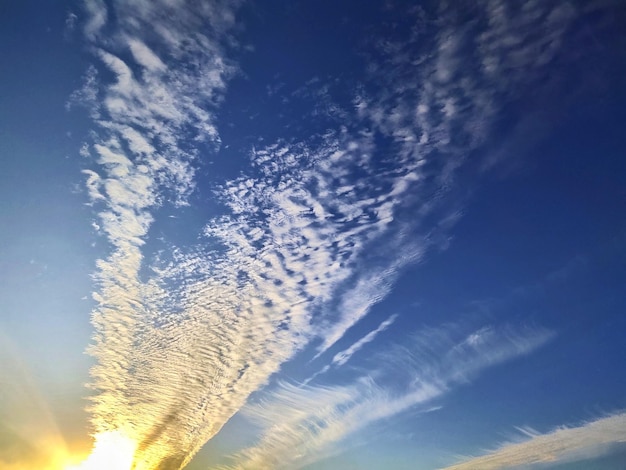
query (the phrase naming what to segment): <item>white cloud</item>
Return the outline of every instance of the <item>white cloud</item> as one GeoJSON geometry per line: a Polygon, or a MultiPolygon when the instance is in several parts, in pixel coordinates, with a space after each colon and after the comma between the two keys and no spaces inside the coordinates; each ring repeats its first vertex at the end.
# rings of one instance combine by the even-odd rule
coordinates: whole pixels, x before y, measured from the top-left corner
{"type": "Polygon", "coordinates": [[[536,464],[538,469],[540,464],[556,464],[572,461],[583,460],[610,452],[610,444],[626,443],[626,412],[613,414],[575,427],[563,426],[543,434],[533,431],[521,430],[527,439],[522,442],[507,443],[490,453],[481,457],[469,458],[462,462],[445,468],[444,470],[472,470],[478,468],[488,470],[519,468],[530,468],[536,464]]]}
{"type": "Polygon", "coordinates": [[[65,21],[64,36],[67,39],[71,33],[75,30],[78,17],[75,13],[69,11],[67,14],[65,21]]]}
{"type": "Polygon", "coordinates": [[[90,112],[90,117],[95,120],[100,119],[100,104],[98,100],[98,82],[97,80],[98,74],[97,70],[94,66],[90,66],[87,70],[83,79],[83,84],[81,88],[73,92],[70,97],[65,106],[68,111],[76,104],[87,108],[90,112]]]}
{"type": "Polygon", "coordinates": [[[346,332],[367,314],[373,306],[383,300],[389,293],[393,283],[397,277],[400,270],[405,266],[419,259],[428,244],[424,239],[422,247],[411,247],[407,244],[395,243],[391,241],[390,246],[403,246],[403,255],[391,261],[390,266],[381,268],[370,268],[371,273],[358,279],[355,285],[342,294],[339,307],[340,316],[336,318],[318,334],[323,338],[316,357],[320,356],[340,340],[346,332]]]}
{"type": "Polygon", "coordinates": [[[159,57],[147,46],[141,41],[134,38],[127,39],[127,41],[134,58],[141,65],[151,72],[162,72],[168,68],[159,57]]]}
{"type": "MultiPolygon", "coordinates": [[[[158,279],[143,279],[142,270],[146,269],[143,249],[157,209],[168,201],[175,205],[185,204],[187,196],[194,188],[192,161],[198,150],[188,142],[203,141],[219,143],[213,122],[214,112],[233,68],[225,59],[221,48],[235,17],[230,10],[234,3],[181,5],[157,2],[113,2],[110,12],[101,0],[85,3],[87,15],[83,30],[99,63],[89,69],[82,89],[72,95],[70,104],[80,103],[88,108],[95,125],[93,143],[84,149],[83,154],[96,157],[97,168],[86,170],[88,193],[98,213],[98,225],[111,244],[112,250],[108,258],[98,261],[98,270],[94,276],[97,286],[93,296],[98,305],[92,316],[95,333],[89,351],[98,360],[92,371],[94,394],[90,408],[95,432],[123,431],[138,443],[138,458],[148,469],[173,460],[183,465],[233,412],[219,413],[219,406],[210,407],[217,419],[207,418],[202,401],[206,395],[204,369],[194,369],[188,352],[198,353],[200,366],[207,352],[195,322],[203,319],[194,315],[168,316],[168,312],[181,308],[174,293],[166,291],[158,279]],[[176,438],[163,432],[170,426],[176,438]],[[168,31],[167,35],[160,36],[152,31],[168,31]],[[185,61],[189,62],[183,71],[179,66],[185,61]],[[113,83],[104,81],[113,73],[113,83]],[[105,73],[96,73],[103,66],[105,73]]],[[[215,373],[225,381],[213,383],[223,385],[239,374],[235,355],[230,368],[218,365],[215,373]]],[[[185,297],[199,303],[197,313],[209,314],[201,308],[205,303],[186,290],[185,297]]]]}
{"type": "MultiPolygon", "coordinates": [[[[358,340],[346,349],[335,354],[332,359],[330,364],[325,365],[322,369],[317,372],[303,382],[306,385],[318,376],[327,372],[333,367],[340,367],[349,361],[354,354],[361,350],[364,346],[373,341],[380,332],[384,331],[394,323],[398,315],[394,314],[382,322],[376,329],[371,331],[367,334],[358,340]]],[[[320,353],[318,353],[315,358],[319,357],[320,353]]]]}
{"type": "Polygon", "coordinates": [[[103,0],[94,0],[92,1],[84,2],[84,7],[88,17],[83,30],[86,37],[93,40],[95,39],[99,32],[106,24],[108,15],[106,4],[103,0]]]}
{"type": "Polygon", "coordinates": [[[390,418],[423,404],[425,411],[433,410],[429,403],[452,388],[478,375],[482,370],[532,351],[548,341],[552,334],[545,330],[482,329],[468,334],[456,326],[422,331],[407,345],[396,345],[377,357],[379,369],[370,376],[362,377],[350,385],[329,387],[295,386],[282,383],[279,388],[268,393],[269,397],[247,407],[243,413],[264,430],[256,446],[245,449],[234,456],[234,463],[226,468],[239,470],[263,468],[300,468],[340,451],[345,439],[385,418],[390,418]],[[469,344],[467,338],[484,337],[480,344],[469,344]],[[398,391],[391,387],[391,383],[400,384],[398,391]],[[394,375],[394,380],[388,380],[388,375],[394,375]],[[485,336],[485,331],[493,331],[490,335],[485,336]]]}
{"type": "Polygon", "coordinates": [[[82,172],[87,175],[86,185],[88,192],[90,198],[92,202],[100,199],[104,199],[104,196],[100,192],[101,179],[99,175],[95,172],[90,170],[83,170],[82,172]]]}
{"type": "MultiPolygon", "coordinates": [[[[98,128],[89,152],[97,157],[98,171],[87,170],[87,188],[113,252],[98,263],[94,341],[90,351],[98,361],[92,371],[94,394],[91,409],[95,431],[122,431],[138,441],[138,458],[147,468],[185,463],[287,361],[315,340],[322,355],[387,295],[404,267],[419,260],[454,219],[441,217],[444,197],[466,155],[481,143],[498,104],[488,82],[469,73],[459,47],[466,38],[449,27],[436,36],[433,55],[412,56],[416,41],[394,47],[393,67],[369,78],[379,91],[363,92],[353,116],[336,106],[326,106],[337,128],[297,143],[281,140],[251,153],[252,171],[215,188],[216,197],[225,205],[225,214],[207,222],[202,246],[173,249],[150,266],[145,260],[147,235],[162,204],[184,205],[195,186],[194,162],[201,142],[220,144],[214,117],[234,69],[225,51],[238,2],[189,2],[182,0],[114,2],[111,16],[102,1],[88,3],[89,18],[84,31],[104,73],[89,72],[86,87],[72,98],[85,101],[98,128]],[[394,142],[382,156],[377,151],[377,139],[382,136],[394,142]],[[105,28],[111,37],[100,39],[105,28]],[[371,131],[354,130],[367,125],[371,131]]],[[[549,333],[481,330],[454,343],[445,333],[416,340],[411,351],[397,350],[387,358],[389,365],[403,356],[418,374],[407,378],[407,391],[399,393],[381,387],[370,377],[343,389],[310,389],[310,400],[329,404],[300,417],[294,409],[293,425],[280,428],[283,416],[267,411],[261,421],[274,424],[257,449],[243,454],[250,468],[261,468],[274,451],[302,450],[301,463],[364,426],[441,395],[450,386],[470,379],[484,368],[535,349],[550,337],[549,333]],[[436,347],[441,354],[430,357],[430,347],[436,347]],[[310,431],[298,433],[300,423],[310,431]]],[[[390,324],[383,325],[332,359],[340,365],[390,324]]],[[[477,51],[493,55],[490,81],[502,78],[497,59],[508,50],[477,51]]],[[[277,404],[300,392],[287,389],[276,396],[277,404]]],[[[322,97],[327,101],[330,95],[322,85],[322,97]]],[[[476,31],[463,33],[475,40],[476,31]]]]}
{"type": "Polygon", "coordinates": [[[380,332],[385,331],[396,319],[398,315],[393,315],[384,321],[375,329],[360,339],[345,350],[338,353],[332,358],[332,363],[337,366],[341,366],[348,362],[353,355],[361,349],[368,343],[372,342],[380,332]]]}

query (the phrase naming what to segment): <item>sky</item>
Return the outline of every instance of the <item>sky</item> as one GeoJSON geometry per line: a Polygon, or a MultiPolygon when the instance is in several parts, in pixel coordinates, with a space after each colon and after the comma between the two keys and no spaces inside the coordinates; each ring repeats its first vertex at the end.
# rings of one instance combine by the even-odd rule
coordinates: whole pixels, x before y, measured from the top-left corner
{"type": "Polygon", "coordinates": [[[626,6],[619,0],[330,1],[208,0],[24,0],[0,3],[0,467],[9,470],[248,470],[623,469],[626,465],[626,157],[626,6]]]}

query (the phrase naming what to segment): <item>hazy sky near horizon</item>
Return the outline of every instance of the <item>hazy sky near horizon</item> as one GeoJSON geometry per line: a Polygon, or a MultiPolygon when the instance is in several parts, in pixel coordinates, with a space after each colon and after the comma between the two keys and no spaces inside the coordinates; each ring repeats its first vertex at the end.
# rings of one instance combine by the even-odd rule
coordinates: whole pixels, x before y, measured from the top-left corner
{"type": "Polygon", "coordinates": [[[336,1],[28,0],[0,4],[0,374],[0,467],[15,470],[53,465],[62,453],[86,454],[94,436],[123,435],[131,444],[137,469],[418,469],[621,469],[626,463],[626,170],[626,8],[620,0],[336,1]]]}

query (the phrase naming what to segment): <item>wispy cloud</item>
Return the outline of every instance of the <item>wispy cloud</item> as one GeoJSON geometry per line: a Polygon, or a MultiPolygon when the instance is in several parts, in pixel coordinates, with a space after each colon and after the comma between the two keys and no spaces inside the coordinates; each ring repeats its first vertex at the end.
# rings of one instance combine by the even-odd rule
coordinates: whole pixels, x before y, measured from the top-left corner
{"type": "MultiPolygon", "coordinates": [[[[373,341],[380,332],[384,331],[394,323],[398,316],[396,313],[385,320],[374,330],[373,330],[344,350],[339,352],[334,355],[330,363],[326,365],[321,369],[303,382],[305,385],[307,384],[318,376],[329,371],[333,367],[340,367],[349,361],[354,354],[361,350],[364,346],[373,341]]],[[[318,353],[313,359],[317,358],[322,353],[318,353]]]]}
{"type": "Polygon", "coordinates": [[[379,333],[387,329],[396,319],[398,315],[393,315],[384,321],[375,329],[360,339],[345,350],[338,353],[333,357],[332,362],[333,365],[339,366],[343,365],[350,360],[350,358],[367,344],[373,341],[379,333]]]}
{"type": "Polygon", "coordinates": [[[482,370],[518,356],[530,353],[550,339],[552,333],[545,330],[515,330],[511,328],[500,329],[489,327],[468,333],[459,327],[450,326],[425,330],[415,335],[407,345],[396,345],[377,356],[378,367],[372,375],[362,377],[349,385],[329,387],[298,386],[282,383],[277,390],[268,391],[268,398],[246,408],[243,413],[263,429],[262,436],[256,446],[244,450],[234,457],[235,463],[228,468],[240,470],[262,468],[299,468],[341,451],[341,445],[349,437],[371,425],[411,409],[420,410],[419,405],[425,405],[456,386],[476,377],[482,370]]]}
{"type": "Polygon", "coordinates": [[[536,465],[538,469],[541,464],[557,464],[570,461],[583,460],[610,452],[610,444],[626,443],[626,413],[620,412],[575,427],[563,426],[544,434],[528,429],[520,430],[527,439],[522,442],[507,443],[490,453],[480,457],[470,458],[460,463],[445,468],[444,470],[472,470],[478,468],[486,470],[491,470],[517,468],[529,468],[536,465]]]}
{"type": "Polygon", "coordinates": [[[100,30],[104,27],[107,21],[108,11],[105,2],[102,0],[94,0],[93,2],[84,2],[84,7],[87,17],[83,29],[85,36],[90,39],[95,39],[100,30]]]}
{"type": "MultiPolygon", "coordinates": [[[[564,59],[571,53],[564,45],[581,10],[568,1],[556,4],[535,1],[509,2],[502,0],[482,0],[469,6],[445,2],[439,4],[435,20],[420,8],[413,9],[413,25],[399,41],[384,39],[377,42],[378,55],[372,57],[371,72],[377,79],[376,85],[364,86],[355,103],[361,116],[370,120],[378,130],[396,141],[400,147],[399,154],[410,160],[430,151],[440,152],[447,159],[440,177],[442,187],[449,187],[458,167],[465,162],[471,151],[484,143],[502,108],[529,90],[538,91],[553,84],[546,77],[547,66],[564,59]],[[384,92],[375,88],[384,83],[384,92]]],[[[494,156],[487,156],[482,165],[494,165],[494,156]]]]}

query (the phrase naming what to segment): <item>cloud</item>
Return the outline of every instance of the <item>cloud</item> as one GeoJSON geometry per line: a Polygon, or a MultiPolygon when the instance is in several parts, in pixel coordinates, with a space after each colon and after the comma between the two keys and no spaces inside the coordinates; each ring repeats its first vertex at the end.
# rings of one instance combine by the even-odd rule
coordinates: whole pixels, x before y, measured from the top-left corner
{"type": "Polygon", "coordinates": [[[84,5],[85,11],[88,17],[84,26],[83,31],[86,37],[92,40],[94,40],[100,31],[105,25],[107,21],[108,13],[106,5],[103,0],[93,0],[95,1],[85,2],[84,5]]]}
{"type": "Polygon", "coordinates": [[[385,331],[396,319],[398,315],[393,315],[384,321],[374,330],[370,332],[352,345],[347,349],[336,354],[332,360],[332,365],[341,366],[348,362],[353,355],[361,349],[368,343],[372,342],[380,332],[385,331]]]}
{"type": "MultiPolygon", "coordinates": [[[[440,176],[441,186],[448,187],[459,166],[465,163],[470,152],[485,143],[503,107],[532,91],[537,93],[553,84],[546,72],[549,66],[571,55],[565,43],[574,32],[573,24],[583,11],[570,2],[555,4],[537,1],[509,2],[502,0],[482,0],[468,7],[451,3],[440,3],[436,14],[418,9],[408,13],[413,16],[413,27],[398,41],[383,39],[377,41],[370,68],[376,80],[376,86],[366,84],[354,103],[362,117],[371,121],[375,128],[398,143],[399,153],[408,159],[432,151],[440,152],[446,162],[440,176]],[[385,89],[381,92],[375,88],[379,85],[385,89]]],[[[494,165],[496,156],[488,157],[481,163],[488,167],[494,165]]]]}
{"type": "Polygon", "coordinates": [[[610,444],[626,443],[626,413],[620,412],[574,427],[562,426],[554,430],[543,434],[530,430],[523,430],[524,436],[529,438],[522,442],[507,443],[490,453],[480,457],[470,458],[460,463],[445,468],[445,470],[467,470],[479,468],[486,470],[491,470],[524,467],[529,469],[531,465],[550,464],[556,464],[572,461],[583,460],[610,452],[610,444]]]}
{"type": "MultiPolygon", "coordinates": [[[[156,254],[150,248],[150,231],[163,206],[183,207],[197,188],[195,166],[199,155],[220,145],[215,117],[236,67],[228,58],[238,2],[198,2],[179,0],[113,2],[110,12],[102,1],[88,3],[84,32],[97,63],[87,73],[85,86],[71,98],[88,106],[94,123],[94,140],[83,153],[94,157],[94,168],[86,169],[87,189],[110,248],[110,256],[97,262],[93,341],[89,351],[98,360],[92,371],[92,422],[95,433],[121,432],[137,442],[137,470],[182,467],[284,364],[313,343],[320,357],[345,338],[347,332],[391,292],[394,283],[408,265],[418,262],[431,247],[439,246],[458,216],[456,205],[447,201],[458,170],[470,152],[481,145],[504,98],[497,93],[517,84],[514,77],[503,83],[507,68],[491,70],[489,80],[470,66],[462,45],[480,43],[477,25],[462,29],[442,11],[445,26],[425,51],[417,38],[387,46],[395,52],[380,59],[350,107],[326,106],[328,129],[296,141],[285,138],[250,151],[250,169],[236,178],[212,186],[222,214],[207,221],[197,245],[178,247],[170,241],[156,254]]],[[[283,436],[278,413],[261,414],[277,427],[263,438],[260,448],[243,454],[249,462],[267,461],[270,449],[302,448],[302,461],[365,426],[443,394],[450,386],[470,379],[483,368],[531,351],[549,338],[549,333],[481,330],[457,342],[444,331],[416,338],[411,349],[399,349],[386,359],[391,367],[399,356],[412,364],[419,380],[400,374],[407,382],[404,392],[389,390],[369,376],[343,389],[309,389],[310,402],[329,403],[320,416],[294,416],[284,431],[297,440],[281,443],[275,436],[283,436]],[[303,444],[298,424],[309,428],[310,448],[303,444]]],[[[340,365],[391,324],[387,323],[332,358],[330,364],[340,365]]],[[[474,53],[498,57],[511,53],[510,49],[484,49],[474,53]]],[[[288,387],[276,396],[277,404],[302,392],[288,387]]],[[[498,3],[481,3],[485,19],[498,3]]],[[[487,33],[500,24],[487,21],[487,33]]],[[[519,62],[535,56],[519,53],[519,62]]]]}
{"type": "MultiPolygon", "coordinates": [[[[373,341],[380,332],[384,331],[394,323],[398,315],[394,314],[382,322],[378,327],[361,338],[346,349],[335,354],[330,363],[325,366],[320,370],[304,381],[303,384],[307,384],[318,376],[327,372],[333,367],[340,367],[349,361],[354,354],[361,350],[364,346],[373,341]]],[[[318,353],[314,358],[319,357],[320,353],[318,353]]]]}
{"type": "MultiPolygon", "coordinates": [[[[382,54],[372,58],[370,81],[365,82],[352,103],[360,124],[366,124],[392,141],[393,159],[388,175],[378,173],[369,180],[366,176],[362,181],[377,181],[368,187],[386,186],[386,195],[377,198],[378,206],[366,206],[373,200],[363,197],[360,202],[349,206],[351,213],[360,215],[375,211],[379,219],[380,232],[394,238],[388,246],[401,247],[404,257],[386,253],[385,262],[378,265],[376,271],[348,282],[339,307],[341,314],[327,322],[318,351],[318,356],[330,348],[377,303],[388,295],[395,279],[404,267],[419,261],[427,250],[440,241],[458,218],[458,208],[446,208],[456,187],[454,179],[470,153],[484,143],[502,107],[522,93],[525,88],[535,86],[546,65],[562,52],[561,45],[579,11],[569,5],[553,6],[528,1],[520,11],[499,0],[480,2],[472,12],[475,18],[466,22],[468,12],[446,5],[438,12],[441,29],[429,37],[412,32],[398,43],[383,38],[376,46],[382,54]],[[410,247],[397,228],[407,207],[418,208],[411,213],[413,230],[427,221],[440,230],[420,234],[420,243],[410,247]],[[448,219],[439,215],[446,210],[457,215],[448,219]],[[430,219],[434,213],[441,217],[437,222],[430,219]],[[533,52],[542,49],[541,58],[533,52]]],[[[377,168],[377,161],[364,157],[359,163],[359,171],[377,168]]],[[[356,188],[337,186],[334,193],[350,196],[356,188]]],[[[349,174],[351,170],[334,169],[335,175],[349,174]]],[[[377,149],[370,145],[366,156],[374,155],[377,149]]],[[[417,16],[424,15],[423,10],[414,10],[417,16]]],[[[337,158],[346,158],[345,153],[339,153],[337,158]]],[[[433,31],[423,25],[426,32],[433,31]]]]}
{"type": "Polygon", "coordinates": [[[0,402],[0,467],[9,470],[26,470],[32,468],[43,468],[47,465],[64,463],[68,456],[68,449],[51,410],[39,391],[39,387],[25,362],[21,360],[19,352],[9,339],[0,330],[0,367],[2,371],[2,398],[0,402]]]}
{"type": "Polygon", "coordinates": [[[391,257],[389,265],[370,269],[370,274],[360,277],[342,296],[339,307],[340,317],[333,320],[328,326],[324,326],[323,331],[319,334],[323,339],[315,358],[319,357],[341,339],[351,327],[367,314],[373,306],[383,300],[389,293],[395,280],[402,268],[418,260],[429,245],[427,240],[422,240],[423,246],[415,245],[411,246],[405,242],[397,239],[389,243],[392,246],[404,246],[404,255],[397,258],[391,257]]]}
{"type": "Polygon", "coordinates": [[[234,463],[226,468],[240,470],[262,468],[300,468],[339,452],[346,439],[369,426],[412,409],[419,411],[422,404],[425,412],[431,410],[430,402],[453,388],[474,378],[485,369],[533,351],[550,339],[552,333],[546,330],[523,330],[489,327],[468,333],[458,325],[424,330],[413,336],[410,342],[404,345],[397,344],[375,357],[379,367],[370,375],[361,377],[349,385],[328,387],[320,386],[297,386],[281,383],[276,390],[268,391],[268,397],[246,407],[243,414],[263,429],[258,445],[243,450],[234,457],[234,463]]]}
{"type": "Polygon", "coordinates": [[[207,369],[187,371],[189,351],[202,351],[201,339],[188,334],[181,326],[183,319],[170,323],[164,303],[170,298],[156,280],[143,280],[146,239],[158,209],[164,204],[183,205],[195,186],[192,163],[198,152],[197,145],[202,142],[218,146],[219,140],[213,122],[215,110],[226,88],[226,81],[235,68],[223,56],[224,41],[234,21],[234,2],[192,8],[184,2],[149,2],[115,3],[108,8],[102,0],[85,3],[86,18],[82,28],[97,61],[88,71],[83,88],[72,95],[70,103],[86,106],[94,122],[93,141],[82,153],[95,159],[96,167],[85,170],[88,194],[97,213],[98,225],[111,245],[110,256],[97,262],[95,299],[98,305],[91,316],[95,331],[89,351],[98,361],[91,371],[93,393],[90,408],[94,433],[123,432],[137,443],[138,468],[165,468],[175,455],[182,466],[224,422],[207,424],[199,402],[207,390],[194,382],[207,379],[196,376],[207,369]],[[180,360],[179,365],[168,367],[170,360],[180,360]],[[169,427],[176,429],[174,436],[165,431],[169,427]],[[188,385],[193,391],[188,393],[183,390],[188,385]]]}
{"type": "Polygon", "coordinates": [[[63,35],[65,40],[68,40],[71,36],[75,29],[78,18],[78,15],[68,10],[65,21],[64,26],[64,30],[63,35]]]}
{"type": "Polygon", "coordinates": [[[148,71],[152,73],[164,72],[167,68],[167,67],[159,57],[147,46],[141,41],[135,38],[129,38],[128,43],[129,47],[136,61],[148,71]]]}

